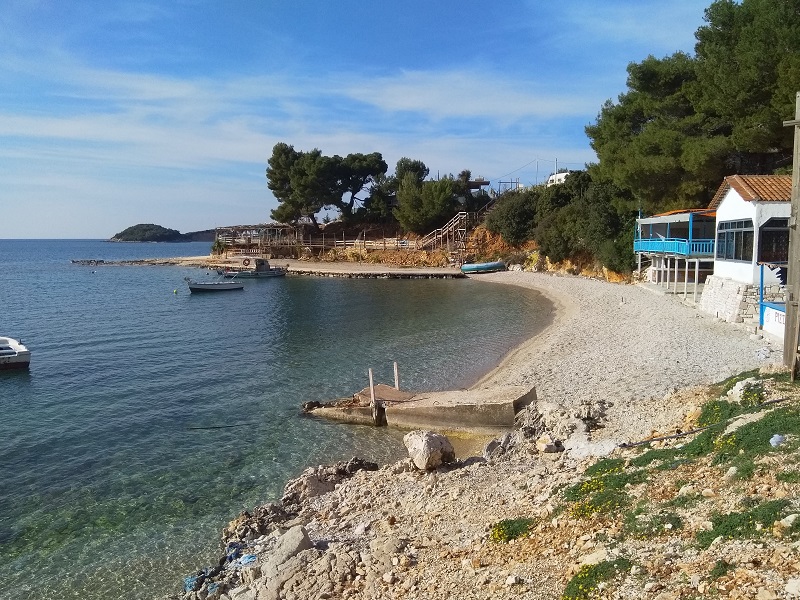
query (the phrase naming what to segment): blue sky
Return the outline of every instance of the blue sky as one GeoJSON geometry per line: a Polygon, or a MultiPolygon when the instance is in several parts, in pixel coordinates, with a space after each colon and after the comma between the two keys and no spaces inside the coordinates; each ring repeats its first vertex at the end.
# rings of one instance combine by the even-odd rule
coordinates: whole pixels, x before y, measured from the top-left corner
{"type": "Polygon", "coordinates": [[[543,181],[555,166],[578,169],[595,159],[583,127],[595,121],[603,102],[625,92],[626,66],[650,56],[663,57],[680,50],[691,53],[708,1],[686,0],[441,1],[201,0],[107,1],[5,0],[0,16],[0,238],[106,238],[136,223],[154,223],[186,232],[228,225],[266,222],[276,203],[266,186],[265,168],[275,142],[285,142],[300,150],[320,149],[326,155],[381,151],[391,170],[401,156],[424,160],[433,175],[470,171],[493,181],[519,179],[524,185],[543,181]]]}

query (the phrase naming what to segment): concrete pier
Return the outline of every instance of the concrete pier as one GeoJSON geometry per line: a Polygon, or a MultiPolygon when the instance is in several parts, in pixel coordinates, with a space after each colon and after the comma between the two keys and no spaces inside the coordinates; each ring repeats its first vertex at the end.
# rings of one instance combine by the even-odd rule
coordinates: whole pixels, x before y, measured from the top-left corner
{"type": "Polygon", "coordinates": [[[465,432],[489,435],[513,428],[515,415],[526,406],[536,401],[536,389],[519,386],[506,386],[453,391],[415,393],[402,391],[379,383],[375,388],[375,407],[371,402],[370,389],[366,388],[348,398],[337,400],[327,404],[304,407],[304,411],[309,414],[348,423],[361,424],[386,425],[403,429],[428,429],[443,432],[465,432]]]}

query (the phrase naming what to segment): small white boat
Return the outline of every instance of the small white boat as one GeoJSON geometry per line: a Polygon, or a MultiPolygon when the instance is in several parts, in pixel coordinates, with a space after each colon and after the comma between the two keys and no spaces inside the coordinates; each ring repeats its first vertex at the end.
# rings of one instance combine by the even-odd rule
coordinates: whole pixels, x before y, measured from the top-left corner
{"type": "Polygon", "coordinates": [[[19,340],[7,337],[0,337],[0,370],[21,369],[25,369],[29,368],[31,357],[31,353],[24,344],[19,340]]]}
{"type": "Polygon", "coordinates": [[[272,267],[266,259],[257,257],[242,257],[240,261],[236,264],[227,266],[218,270],[218,273],[224,277],[229,278],[237,277],[241,279],[275,277],[285,276],[287,271],[283,268],[277,267],[272,267]]]}
{"type": "Polygon", "coordinates": [[[244,287],[244,283],[232,280],[204,281],[199,282],[186,278],[189,289],[191,293],[200,292],[213,292],[235,290],[242,290],[244,287]]]}

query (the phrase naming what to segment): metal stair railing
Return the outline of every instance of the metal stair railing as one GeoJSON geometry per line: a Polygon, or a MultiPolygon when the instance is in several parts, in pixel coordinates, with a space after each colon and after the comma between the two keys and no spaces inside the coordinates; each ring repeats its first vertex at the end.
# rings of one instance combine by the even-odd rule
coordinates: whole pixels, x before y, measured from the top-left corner
{"type": "Polygon", "coordinates": [[[496,202],[494,198],[475,212],[460,211],[444,226],[431,232],[418,241],[417,247],[424,249],[430,247],[435,249],[447,247],[463,252],[466,248],[466,242],[467,234],[484,216],[490,212],[496,202]]]}

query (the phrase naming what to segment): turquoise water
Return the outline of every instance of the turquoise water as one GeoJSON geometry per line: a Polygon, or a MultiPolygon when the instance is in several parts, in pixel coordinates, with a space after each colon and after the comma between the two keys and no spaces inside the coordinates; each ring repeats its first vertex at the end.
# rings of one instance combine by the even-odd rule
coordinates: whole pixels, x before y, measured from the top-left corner
{"type": "Polygon", "coordinates": [[[0,597],[9,599],[108,598],[148,598],[178,591],[183,576],[216,560],[220,529],[240,511],[280,498],[284,483],[305,467],[359,456],[383,463],[404,456],[400,431],[333,424],[299,415],[301,402],[347,396],[368,384],[367,369],[373,368],[377,382],[393,383],[392,362],[398,361],[403,389],[430,390],[466,387],[497,364],[508,351],[547,323],[551,308],[538,293],[468,280],[380,280],[295,277],[249,281],[244,291],[190,296],[183,277],[204,278],[205,271],[178,267],[79,266],[69,259],[119,260],[208,254],[210,244],[117,244],[99,241],[0,241],[0,264],[4,272],[0,309],[0,334],[21,337],[34,354],[30,372],[0,374],[0,597]]]}

